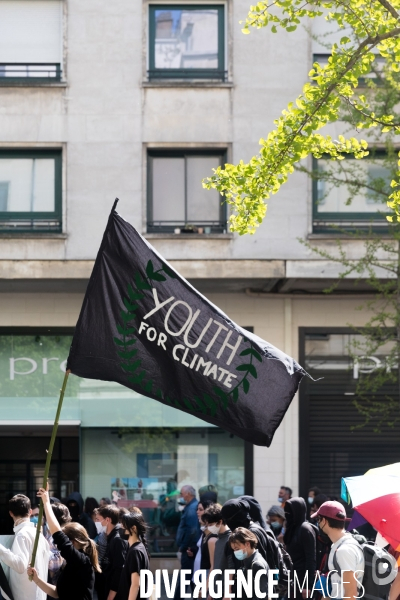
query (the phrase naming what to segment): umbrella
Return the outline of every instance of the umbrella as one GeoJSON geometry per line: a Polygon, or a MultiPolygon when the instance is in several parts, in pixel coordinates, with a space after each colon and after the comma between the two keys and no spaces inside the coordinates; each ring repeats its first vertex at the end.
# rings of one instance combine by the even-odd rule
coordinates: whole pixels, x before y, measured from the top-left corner
{"type": "Polygon", "coordinates": [[[396,476],[400,477],[400,463],[393,463],[393,464],[371,469],[364,474],[368,476],[373,475],[389,475],[396,476]]]}
{"type": "Polygon", "coordinates": [[[376,498],[370,500],[354,506],[355,511],[374,527],[391,545],[396,550],[400,549],[400,491],[392,493],[376,498]]]}
{"type": "Polygon", "coordinates": [[[342,499],[348,504],[352,503],[354,509],[359,505],[390,494],[400,493],[400,476],[385,474],[377,474],[367,474],[360,476],[342,478],[341,495],[342,499]]]}

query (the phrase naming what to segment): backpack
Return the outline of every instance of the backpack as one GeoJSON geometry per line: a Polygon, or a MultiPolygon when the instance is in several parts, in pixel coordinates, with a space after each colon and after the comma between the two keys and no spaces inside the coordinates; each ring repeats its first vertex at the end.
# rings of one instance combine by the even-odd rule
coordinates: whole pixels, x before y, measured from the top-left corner
{"type": "Polygon", "coordinates": [[[278,583],[276,587],[276,590],[280,597],[283,594],[287,595],[289,582],[290,583],[293,570],[293,563],[290,556],[281,543],[267,533],[268,543],[268,553],[267,562],[270,569],[278,570],[278,583]]]}
{"type": "Polygon", "coordinates": [[[341,545],[347,541],[361,548],[364,556],[364,572],[362,580],[362,585],[365,591],[361,596],[367,600],[385,600],[388,596],[391,585],[397,572],[397,567],[395,559],[384,549],[377,546],[372,543],[368,542],[361,543],[357,538],[362,536],[355,536],[351,539],[344,540],[338,547],[333,555],[333,564],[335,569],[341,577],[342,572],[336,554],[341,545]]]}

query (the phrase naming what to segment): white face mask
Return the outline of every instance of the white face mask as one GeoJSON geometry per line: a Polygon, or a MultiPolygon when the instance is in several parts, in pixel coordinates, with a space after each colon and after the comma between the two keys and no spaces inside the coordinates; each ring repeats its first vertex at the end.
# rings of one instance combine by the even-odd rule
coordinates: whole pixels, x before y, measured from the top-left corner
{"type": "Polygon", "coordinates": [[[214,534],[219,534],[220,528],[220,526],[212,525],[208,525],[207,528],[210,533],[216,535],[214,534]]]}
{"type": "Polygon", "coordinates": [[[185,508],[185,505],[182,505],[178,504],[178,511],[182,512],[185,508]]]}
{"type": "Polygon", "coordinates": [[[200,525],[200,530],[203,531],[207,530],[206,529],[206,526],[202,525],[201,527],[200,525]]]}
{"type": "Polygon", "coordinates": [[[313,504],[314,500],[314,498],[312,497],[308,497],[308,502],[311,506],[313,504]]]}
{"type": "Polygon", "coordinates": [[[101,525],[101,523],[99,522],[95,522],[95,524],[98,534],[103,533],[101,532],[106,532],[106,526],[101,525]]]}

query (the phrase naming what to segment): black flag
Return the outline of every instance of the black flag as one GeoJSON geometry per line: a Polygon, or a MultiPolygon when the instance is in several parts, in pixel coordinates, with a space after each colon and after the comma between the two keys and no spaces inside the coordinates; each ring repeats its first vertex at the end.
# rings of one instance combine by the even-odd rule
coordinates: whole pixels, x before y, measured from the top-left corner
{"type": "Polygon", "coordinates": [[[162,258],[135,229],[116,212],[114,204],[87,289],[73,339],[67,364],[72,373],[81,377],[117,382],[144,395],[203,419],[255,444],[269,446],[305,372],[294,360],[257,336],[243,329],[203,296],[162,258]]]}

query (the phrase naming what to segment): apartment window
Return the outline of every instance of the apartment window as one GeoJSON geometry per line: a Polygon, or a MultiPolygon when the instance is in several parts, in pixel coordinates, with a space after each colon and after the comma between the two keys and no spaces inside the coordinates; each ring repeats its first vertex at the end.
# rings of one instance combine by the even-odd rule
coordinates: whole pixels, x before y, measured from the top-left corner
{"type": "Polygon", "coordinates": [[[0,232],[61,232],[61,151],[39,150],[0,150],[0,232]]]}
{"type": "Polygon", "coordinates": [[[225,152],[209,151],[173,151],[169,152],[151,151],[148,156],[148,232],[190,233],[194,232],[207,233],[221,233],[226,231],[226,207],[220,194],[215,190],[207,190],[202,187],[202,179],[212,174],[212,169],[225,164],[225,152]]]}
{"type": "Polygon", "coordinates": [[[172,78],[217,79],[222,81],[226,79],[225,62],[224,5],[182,5],[150,5],[149,20],[149,79],[172,78]]]}
{"type": "Polygon", "coordinates": [[[362,159],[347,158],[341,161],[333,161],[325,158],[313,160],[313,170],[322,177],[313,180],[313,232],[318,233],[330,232],[337,227],[344,229],[353,230],[362,228],[380,230],[387,227],[386,215],[389,211],[387,204],[387,197],[391,193],[390,182],[394,177],[386,161],[384,153],[376,153],[370,157],[362,159]],[[328,170],[334,174],[336,180],[335,184],[323,179],[324,175],[328,170]],[[363,185],[358,185],[359,181],[363,185]]]}
{"type": "Polygon", "coordinates": [[[62,71],[62,0],[0,0],[0,85],[6,85],[11,82],[29,79],[29,83],[39,83],[60,80],[62,71]]]}

